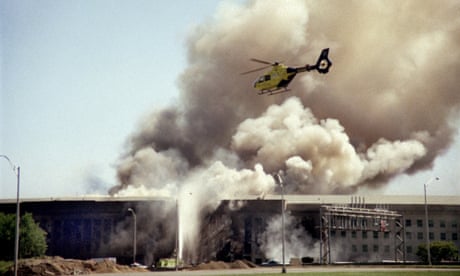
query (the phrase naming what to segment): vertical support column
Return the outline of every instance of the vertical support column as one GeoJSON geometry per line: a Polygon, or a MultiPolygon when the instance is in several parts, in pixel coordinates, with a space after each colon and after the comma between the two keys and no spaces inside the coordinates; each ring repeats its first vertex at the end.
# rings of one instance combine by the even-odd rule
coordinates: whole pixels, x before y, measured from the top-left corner
{"type": "Polygon", "coordinates": [[[397,262],[402,260],[405,264],[406,260],[406,256],[405,235],[405,226],[404,221],[402,216],[394,219],[395,233],[395,261],[397,262]]]}
{"type": "Polygon", "coordinates": [[[323,208],[322,207],[320,210],[320,263],[323,264],[330,264],[330,216],[324,212],[323,208]]]}

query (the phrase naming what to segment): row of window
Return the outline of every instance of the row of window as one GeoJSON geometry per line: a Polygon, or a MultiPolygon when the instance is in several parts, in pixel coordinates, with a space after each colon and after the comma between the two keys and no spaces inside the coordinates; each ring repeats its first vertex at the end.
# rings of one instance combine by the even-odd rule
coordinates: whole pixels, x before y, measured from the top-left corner
{"type": "MultiPolygon", "coordinates": [[[[387,240],[390,236],[390,232],[381,232],[375,231],[371,232],[367,231],[362,231],[360,235],[362,239],[366,239],[370,236],[369,233],[372,233],[372,238],[374,239],[378,239],[382,235],[379,233],[383,233],[383,238],[387,240]]],[[[456,232],[450,233],[442,232],[440,233],[439,234],[439,240],[450,240],[457,241],[458,239],[458,233],[456,232]]],[[[424,238],[424,232],[416,232],[416,239],[419,240],[423,240],[424,238]]],[[[406,232],[406,240],[412,240],[415,233],[411,232],[406,232]]],[[[347,237],[347,231],[340,231],[340,235],[343,239],[347,237]]],[[[352,231],[351,234],[351,238],[357,238],[358,236],[358,232],[356,231],[352,231]]],[[[435,233],[433,232],[429,232],[430,241],[431,240],[435,240],[435,233]]],[[[335,237],[337,234],[335,230],[331,230],[331,237],[335,237]]]]}
{"type": "MultiPolygon", "coordinates": [[[[457,241],[458,239],[458,233],[454,232],[455,233],[448,233],[442,232],[440,233],[439,234],[439,239],[442,240],[448,240],[457,241]]],[[[417,232],[416,235],[416,239],[419,240],[423,240],[424,238],[424,232],[417,232]]],[[[413,233],[411,232],[406,232],[406,240],[411,240],[413,237],[413,233]]],[[[429,232],[429,239],[431,240],[435,240],[435,233],[431,232],[429,232]]]]}
{"type": "MultiPolygon", "coordinates": [[[[361,246],[361,251],[365,253],[369,252],[370,249],[369,246],[370,245],[364,244],[362,245],[361,246]]],[[[372,247],[372,252],[376,252],[375,253],[379,252],[380,248],[380,246],[376,244],[375,243],[372,247]]],[[[390,251],[390,245],[384,245],[383,248],[383,252],[385,253],[389,253],[390,251]]],[[[358,246],[354,244],[352,244],[351,248],[354,253],[358,252],[358,246]]]]}
{"type": "MultiPolygon", "coordinates": [[[[378,239],[380,234],[378,233],[383,233],[383,237],[386,239],[390,237],[390,233],[389,232],[385,232],[373,231],[371,232],[374,239],[378,239]]],[[[363,239],[367,239],[369,235],[369,231],[363,231],[361,232],[361,236],[363,239]]],[[[357,238],[358,234],[358,231],[352,231],[351,233],[351,237],[353,238],[357,238]]],[[[340,236],[344,238],[347,237],[347,232],[345,231],[340,231],[340,236]]],[[[336,232],[335,230],[331,230],[331,235],[332,237],[336,236],[336,232]]]]}
{"type": "MultiPolygon", "coordinates": [[[[386,245],[380,247],[379,245],[375,244],[370,247],[370,246],[366,244],[363,244],[360,246],[361,252],[366,253],[368,253],[371,249],[373,253],[378,253],[381,248],[382,247],[383,247],[383,252],[386,253],[390,253],[390,245],[386,245]]],[[[414,248],[413,246],[407,246],[406,249],[406,253],[410,254],[415,253],[414,248]]],[[[352,244],[351,249],[353,253],[358,253],[358,245],[352,244]]]]}
{"type": "MultiPolygon", "coordinates": [[[[424,221],[421,219],[417,219],[416,222],[416,226],[419,227],[424,227],[424,221]]],[[[446,228],[447,224],[445,220],[440,220],[439,223],[439,227],[444,228],[446,228]]],[[[455,229],[458,228],[458,224],[456,220],[450,222],[450,226],[455,229]]],[[[410,219],[406,219],[405,222],[405,226],[407,227],[411,227],[412,225],[412,220],[410,219]]],[[[429,227],[434,227],[435,225],[433,220],[431,218],[428,222],[429,227]]]]}

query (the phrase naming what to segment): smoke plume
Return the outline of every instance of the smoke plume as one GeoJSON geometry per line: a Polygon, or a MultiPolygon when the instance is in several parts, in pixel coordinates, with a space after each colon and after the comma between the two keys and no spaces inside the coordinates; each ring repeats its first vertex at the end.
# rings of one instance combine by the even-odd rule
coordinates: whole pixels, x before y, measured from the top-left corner
{"type": "MultiPolygon", "coordinates": [[[[458,89],[460,70],[460,3],[456,1],[371,1],[367,2],[331,0],[327,1],[250,1],[243,5],[224,2],[213,17],[192,31],[187,41],[188,65],[178,79],[180,94],[179,103],[164,109],[156,110],[146,117],[137,131],[130,137],[126,152],[120,159],[118,168],[119,184],[111,189],[111,194],[149,194],[178,196],[183,203],[182,216],[199,223],[200,211],[214,207],[219,199],[233,196],[237,193],[259,195],[272,192],[275,184],[270,174],[282,170],[286,172],[286,187],[290,193],[351,193],[362,187],[371,188],[383,185],[396,175],[429,168],[437,157],[449,148],[456,130],[450,123],[451,119],[458,116],[460,101],[458,89]],[[330,47],[330,58],[334,64],[329,73],[323,76],[312,72],[297,76],[290,86],[291,92],[268,97],[257,95],[250,85],[258,74],[242,76],[238,73],[258,67],[247,60],[252,57],[272,61],[280,61],[293,66],[315,62],[322,48],[330,47]]],[[[187,231],[192,240],[194,231],[187,231]]]]}
{"type": "MultiPolygon", "coordinates": [[[[285,262],[288,264],[291,258],[310,257],[314,258],[320,255],[320,246],[319,241],[314,242],[313,238],[301,227],[294,217],[287,214],[285,217],[285,262]]],[[[272,259],[278,262],[282,263],[282,243],[280,242],[282,239],[282,219],[280,214],[272,218],[268,222],[268,226],[262,236],[261,247],[268,259],[272,259]]]]}

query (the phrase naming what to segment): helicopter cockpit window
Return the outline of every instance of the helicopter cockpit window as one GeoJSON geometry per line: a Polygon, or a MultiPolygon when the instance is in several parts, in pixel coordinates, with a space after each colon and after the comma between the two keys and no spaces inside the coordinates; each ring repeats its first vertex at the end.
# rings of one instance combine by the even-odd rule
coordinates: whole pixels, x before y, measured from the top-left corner
{"type": "Polygon", "coordinates": [[[269,75],[266,75],[259,77],[260,78],[256,81],[259,82],[263,82],[267,80],[270,80],[270,76],[269,75]]]}

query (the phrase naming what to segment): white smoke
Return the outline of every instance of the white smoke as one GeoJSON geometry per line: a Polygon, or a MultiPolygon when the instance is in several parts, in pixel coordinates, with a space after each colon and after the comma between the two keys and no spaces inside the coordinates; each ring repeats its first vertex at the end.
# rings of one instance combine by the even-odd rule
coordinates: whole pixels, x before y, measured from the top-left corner
{"type": "Polygon", "coordinates": [[[179,200],[180,227],[184,227],[180,232],[181,234],[180,239],[182,242],[179,251],[182,256],[189,260],[193,260],[195,252],[190,248],[195,248],[198,244],[197,238],[199,233],[203,211],[211,212],[217,208],[222,200],[230,198],[238,198],[238,196],[253,195],[257,197],[263,197],[264,194],[273,192],[275,182],[273,178],[264,172],[262,166],[257,164],[253,170],[246,169],[240,170],[233,169],[226,167],[221,161],[217,161],[208,167],[202,168],[191,173],[190,177],[186,180],[181,189],[179,200]],[[185,244],[189,247],[183,256],[184,248],[181,248],[185,244]]]}
{"type": "Polygon", "coordinates": [[[417,160],[424,156],[426,152],[424,145],[417,140],[399,141],[392,142],[382,139],[369,147],[365,153],[358,153],[340,124],[336,119],[317,120],[308,108],[303,107],[299,99],[293,97],[286,100],[283,104],[270,106],[265,113],[255,119],[247,119],[238,126],[237,131],[233,138],[232,149],[236,152],[251,156],[247,163],[260,163],[271,172],[286,168],[290,193],[329,193],[350,191],[361,184],[378,176],[390,176],[408,169],[417,160]]]}
{"type": "Polygon", "coordinates": [[[118,166],[119,185],[111,189],[110,193],[121,195],[133,194],[168,195],[179,198],[181,218],[189,221],[180,223],[190,229],[181,229],[191,252],[194,238],[203,210],[211,211],[220,199],[246,193],[258,196],[273,192],[274,180],[268,175],[281,169],[286,172],[286,190],[290,193],[352,193],[361,187],[372,188],[384,185],[394,176],[429,168],[437,157],[450,147],[456,129],[449,122],[458,115],[460,104],[459,82],[460,68],[460,7],[459,1],[369,1],[364,4],[359,1],[263,1],[241,4],[223,3],[213,18],[193,30],[187,42],[188,65],[179,79],[181,94],[179,104],[151,113],[132,136],[118,166]],[[334,65],[329,74],[321,75],[311,72],[298,76],[291,84],[291,92],[270,97],[258,96],[251,86],[254,76],[240,76],[239,72],[252,69],[248,59],[252,57],[296,65],[315,62],[320,49],[330,47],[330,57],[334,65]]]}
{"type": "MultiPolygon", "coordinates": [[[[299,225],[294,217],[286,213],[285,218],[285,262],[288,264],[291,258],[316,257],[320,255],[320,246],[319,241],[314,241],[312,237],[299,225]]],[[[282,263],[282,219],[281,215],[276,215],[269,220],[265,231],[262,235],[261,248],[265,254],[266,258],[275,260],[276,261],[282,263]]]]}

